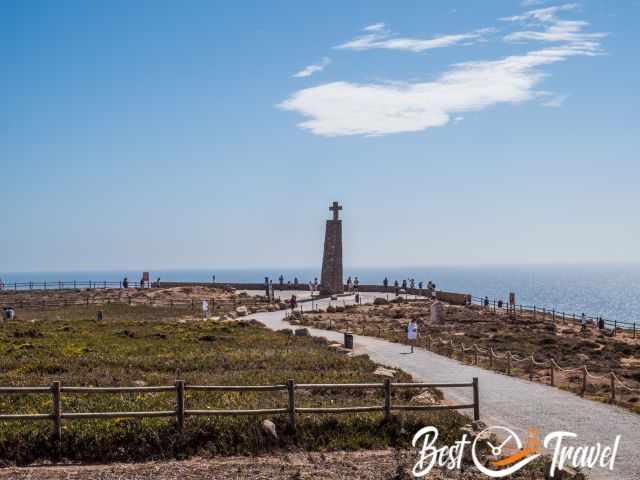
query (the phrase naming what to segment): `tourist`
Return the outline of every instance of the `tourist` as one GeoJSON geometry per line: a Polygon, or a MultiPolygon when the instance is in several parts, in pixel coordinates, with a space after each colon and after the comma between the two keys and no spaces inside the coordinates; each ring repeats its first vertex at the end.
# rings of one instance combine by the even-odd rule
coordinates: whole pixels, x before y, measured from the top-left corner
{"type": "Polygon", "coordinates": [[[145,280],[144,276],[143,276],[140,281],[140,288],[143,289],[145,285],[145,280]]]}
{"type": "Polygon", "coordinates": [[[212,283],[215,284],[216,276],[214,275],[212,275],[212,283]]]}
{"type": "Polygon", "coordinates": [[[298,278],[296,277],[294,277],[294,286],[297,287],[298,285],[298,278]]]}
{"type": "Polygon", "coordinates": [[[160,277],[158,277],[156,283],[156,288],[160,288],[160,279],[161,281],[160,277]]]}
{"type": "Polygon", "coordinates": [[[498,302],[498,307],[500,310],[503,306],[503,302],[504,301],[500,300],[498,302]]]}
{"type": "Polygon", "coordinates": [[[598,322],[598,328],[599,330],[603,330],[605,327],[605,323],[603,318],[601,317],[599,317],[598,322]]]}
{"type": "Polygon", "coordinates": [[[581,330],[584,331],[587,329],[587,321],[585,313],[582,313],[581,318],[581,330]]]}
{"type": "Polygon", "coordinates": [[[293,313],[297,305],[297,301],[296,296],[294,293],[291,297],[290,301],[290,305],[292,313],[293,313]]]}
{"type": "Polygon", "coordinates": [[[420,281],[418,284],[418,287],[421,291],[423,288],[423,281],[420,281]]]}
{"type": "Polygon", "coordinates": [[[287,289],[290,290],[291,290],[291,281],[287,281],[287,289]]]}
{"type": "Polygon", "coordinates": [[[415,285],[415,280],[412,278],[409,283],[410,284],[410,288],[413,289],[414,289],[415,285]]]}
{"type": "Polygon", "coordinates": [[[350,292],[352,288],[352,280],[350,276],[349,276],[346,283],[347,287],[347,291],[350,292]]]}
{"type": "Polygon", "coordinates": [[[489,300],[488,296],[485,296],[484,301],[484,306],[485,308],[489,308],[489,300]]]}
{"type": "Polygon", "coordinates": [[[407,335],[408,341],[411,347],[411,353],[414,353],[414,346],[416,342],[418,333],[418,327],[417,322],[415,319],[411,319],[408,325],[407,330],[407,335]]]}
{"type": "Polygon", "coordinates": [[[399,284],[397,280],[395,280],[394,283],[395,295],[398,296],[399,294],[399,284]]]}
{"type": "Polygon", "coordinates": [[[386,276],[383,281],[383,285],[385,289],[386,290],[388,286],[388,279],[386,276]]]}
{"type": "Polygon", "coordinates": [[[279,282],[281,287],[283,286],[284,282],[284,278],[282,274],[279,277],[279,282]]]}
{"type": "Polygon", "coordinates": [[[355,290],[358,291],[359,289],[359,285],[360,283],[358,277],[356,276],[353,283],[354,285],[355,290]]]}
{"type": "Polygon", "coordinates": [[[317,276],[314,280],[314,291],[318,291],[318,285],[319,287],[317,276]]]}
{"type": "Polygon", "coordinates": [[[403,280],[402,285],[402,289],[406,291],[407,287],[407,280],[405,280],[407,279],[403,280]]]}
{"type": "Polygon", "coordinates": [[[122,282],[123,289],[124,287],[126,290],[129,286],[128,278],[126,277],[125,276],[122,282]]]}
{"type": "Polygon", "coordinates": [[[12,306],[8,306],[3,309],[3,317],[4,319],[9,321],[14,320],[16,316],[15,310],[12,306]]]}
{"type": "Polygon", "coordinates": [[[208,300],[204,299],[206,300],[202,300],[202,305],[203,317],[205,320],[208,319],[209,313],[209,304],[208,300]]]}

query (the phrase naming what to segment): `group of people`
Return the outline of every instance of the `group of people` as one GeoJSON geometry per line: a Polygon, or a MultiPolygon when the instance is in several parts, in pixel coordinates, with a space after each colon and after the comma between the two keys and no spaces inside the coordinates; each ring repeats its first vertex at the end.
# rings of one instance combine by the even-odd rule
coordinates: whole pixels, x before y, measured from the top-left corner
{"type": "MultiPolygon", "coordinates": [[[[139,282],[140,288],[149,288],[153,286],[159,289],[161,280],[159,276],[155,283],[150,282],[143,276],[139,282]]],[[[129,282],[128,277],[124,277],[122,281],[121,282],[123,288],[129,288],[130,283],[129,282]]]]}
{"type": "Polygon", "coordinates": [[[353,291],[358,293],[359,289],[360,282],[357,276],[352,280],[351,276],[349,276],[346,284],[348,293],[353,291]]]}
{"type": "MultiPolygon", "coordinates": [[[[603,318],[601,317],[594,318],[596,317],[592,318],[593,328],[597,328],[597,329],[601,330],[605,329],[605,322],[603,318]]],[[[588,320],[584,312],[581,315],[581,331],[586,331],[588,327],[588,320]]]]}
{"type": "MultiPolygon", "coordinates": [[[[409,289],[416,289],[417,284],[417,289],[422,290],[424,286],[424,282],[422,281],[416,282],[414,278],[404,279],[401,285],[398,280],[395,280],[393,286],[394,286],[395,294],[399,295],[401,289],[406,292],[408,288],[409,289]]],[[[427,290],[435,291],[436,285],[432,281],[428,281],[426,287],[427,290]]],[[[383,285],[386,291],[389,286],[389,281],[386,276],[383,281],[383,285]]]]}

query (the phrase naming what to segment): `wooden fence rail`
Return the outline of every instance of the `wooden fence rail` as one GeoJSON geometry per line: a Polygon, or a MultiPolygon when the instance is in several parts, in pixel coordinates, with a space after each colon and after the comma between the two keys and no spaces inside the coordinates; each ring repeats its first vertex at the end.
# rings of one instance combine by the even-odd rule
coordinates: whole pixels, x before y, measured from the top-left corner
{"type": "Polygon", "coordinates": [[[71,387],[63,386],[57,381],[47,387],[0,387],[0,395],[46,394],[52,396],[52,412],[48,414],[0,414],[0,422],[17,421],[37,421],[44,420],[53,422],[53,441],[56,451],[60,450],[62,433],[61,426],[63,420],[175,417],[178,431],[183,431],[186,417],[193,416],[215,417],[220,416],[269,415],[288,414],[288,425],[292,432],[296,430],[296,416],[302,414],[334,414],[376,412],[383,412],[385,419],[389,420],[392,411],[424,411],[473,409],[473,417],[476,421],[480,419],[479,388],[478,379],[474,377],[470,383],[392,383],[388,378],[382,383],[317,384],[297,384],[291,379],[285,384],[271,385],[229,386],[190,385],[179,379],[171,386],[121,387],[71,387]],[[151,392],[175,392],[176,400],[176,410],[154,411],[102,412],[63,412],[62,394],[150,393],[151,392]],[[287,391],[287,404],[281,408],[253,409],[200,410],[187,408],[185,391],[249,391],[253,392],[268,391],[287,391]],[[328,390],[350,390],[357,389],[380,390],[384,391],[384,405],[339,407],[297,407],[296,402],[296,390],[328,390]],[[473,403],[453,405],[398,405],[391,403],[392,391],[409,388],[472,388],[473,403]]]}

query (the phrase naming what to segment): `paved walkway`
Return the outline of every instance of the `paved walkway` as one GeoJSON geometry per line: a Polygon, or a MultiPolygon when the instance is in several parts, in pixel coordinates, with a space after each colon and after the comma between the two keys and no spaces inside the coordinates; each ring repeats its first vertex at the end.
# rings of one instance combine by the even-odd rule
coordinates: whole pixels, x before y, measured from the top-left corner
{"type": "MultiPolygon", "coordinates": [[[[594,479],[607,478],[619,480],[640,480],[640,416],[618,407],[587,400],[559,389],[467,365],[451,359],[420,348],[413,354],[408,354],[407,346],[371,337],[354,335],[356,353],[367,353],[373,361],[395,368],[399,368],[411,374],[417,381],[432,382],[469,382],[472,377],[478,377],[480,388],[481,419],[489,426],[498,425],[512,428],[524,440],[528,427],[537,427],[542,435],[561,430],[576,433],[578,437],[573,445],[613,445],[616,435],[621,435],[620,447],[613,472],[602,469],[592,469],[589,476],[594,479]]],[[[291,328],[289,324],[283,321],[284,311],[254,314],[253,317],[272,329],[291,328]]],[[[446,400],[456,403],[469,403],[472,397],[471,389],[443,389],[446,400]]],[[[342,341],[343,335],[338,332],[309,328],[311,335],[324,337],[333,341],[342,341]]],[[[363,300],[370,301],[375,294],[363,294],[363,300]]],[[[316,303],[325,306],[329,302],[325,300],[316,303]]],[[[312,304],[305,304],[303,308],[310,309],[312,304]]]]}

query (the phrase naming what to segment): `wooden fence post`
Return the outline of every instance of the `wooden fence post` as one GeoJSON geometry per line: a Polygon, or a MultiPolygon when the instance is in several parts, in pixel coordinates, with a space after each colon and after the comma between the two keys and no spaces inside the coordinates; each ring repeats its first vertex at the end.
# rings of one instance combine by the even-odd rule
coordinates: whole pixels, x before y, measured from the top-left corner
{"type": "Polygon", "coordinates": [[[460,345],[460,360],[463,364],[465,360],[465,354],[464,345],[462,342],[460,345]]]}
{"type": "Polygon", "coordinates": [[[391,383],[389,378],[385,378],[384,383],[384,417],[385,421],[389,421],[391,417],[391,383]]]}
{"type": "Polygon", "coordinates": [[[491,348],[489,348],[489,365],[490,369],[493,369],[494,365],[494,359],[493,352],[491,348]]]}
{"type": "Polygon", "coordinates": [[[185,399],[184,380],[176,380],[175,384],[176,390],[176,409],[177,427],[179,432],[182,433],[184,428],[185,414],[184,415],[185,405],[185,399]]]}
{"type": "Polygon", "coordinates": [[[555,371],[553,363],[550,362],[550,382],[551,386],[555,386],[555,371]]]}
{"type": "Polygon", "coordinates": [[[60,459],[61,449],[61,385],[59,381],[54,381],[51,387],[52,395],[53,415],[53,438],[54,450],[53,455],[56,462],[60,459]]]}
{"type": "Polygon", "coordinates": [[[534,364],[534,360],[533,355],[530,357],[529,364],[529,380],[532,381],[533,379],[534,364]]]}
{"type": "Polygon", "coordinates": [[[610,403],[614,403],[616,399],[615,382],[615,376],[614,371],[610,372],[610,388],[611,392],[610,393],[610,403]]]}
{"type": "Polygon", "coordinates": [[[580,395],[582,398],[585,395],[587,387],[587,370],[586,366],[584,367],[583,368],[583,378],[582,387],[580,395]]]}
{"type": "Polygon", "coordinates": [[[473,387],[473,394],[474,416],[474,421],[479,421],[480,419],[479,400],[479,391],[478,378],[474,376],[472,381],[473,387]]]}
{"type": "Polygon", "coordinates": [[[474,364],[477,365],[478,365],[478,352],[477,348],[478,347],[474,348],[474,364]]]}
{"type": "Polygon", "coordinates": [[[289,379],[287,382],[288,398],[288,422],[290,431],[295,433],[296,429],[295,406],[295,384],[293,379],[289,379]]]}

